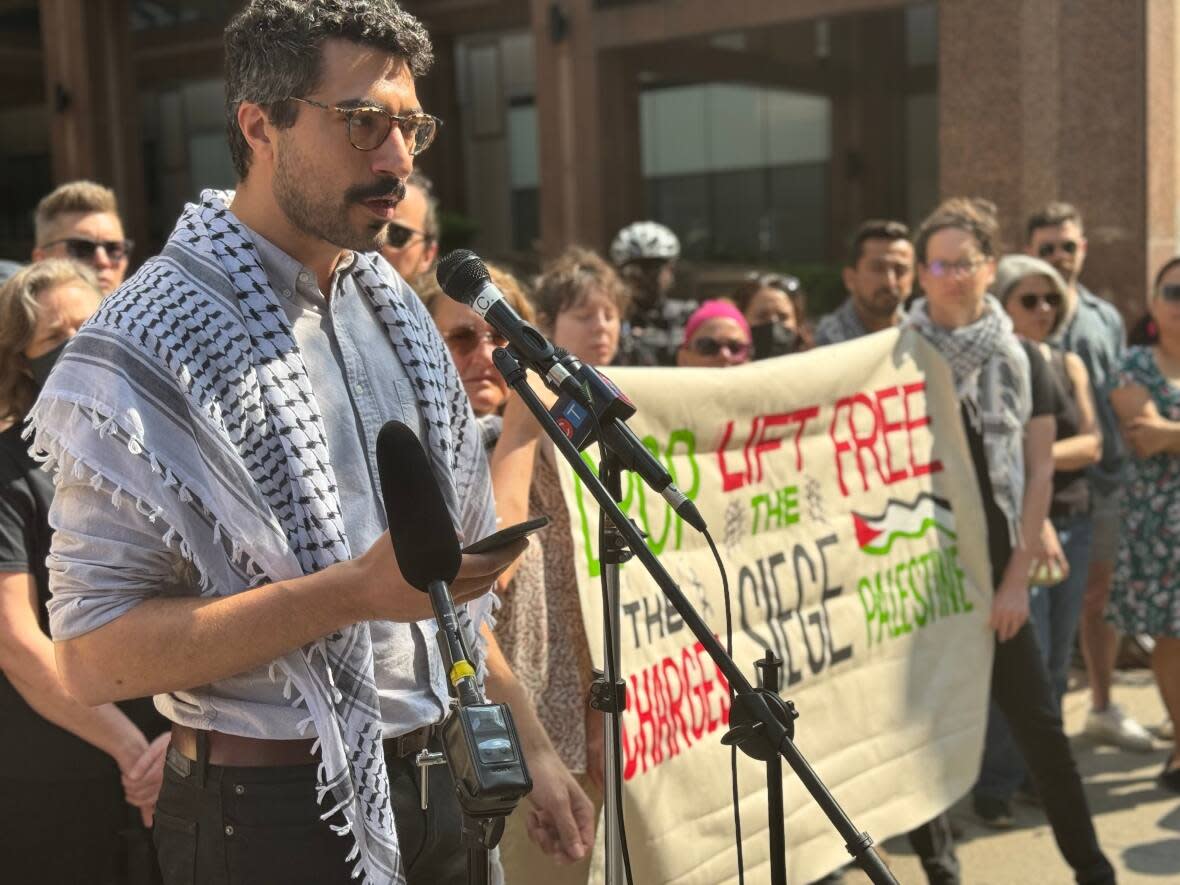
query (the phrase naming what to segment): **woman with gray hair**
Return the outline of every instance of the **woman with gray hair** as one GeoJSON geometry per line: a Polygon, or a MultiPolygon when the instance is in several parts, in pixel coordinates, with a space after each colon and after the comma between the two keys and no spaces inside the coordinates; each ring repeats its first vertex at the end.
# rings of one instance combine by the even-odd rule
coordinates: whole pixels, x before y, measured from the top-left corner
{"type": "Polygon", "coordinates": [[[53,644],[46,632],[49,591],[46,563],[52,534],[47,515],[54,492],[53,479],[29,456],[21,424],[65,345],[98,307],[102,297],[95,275],[87,268],[62,259],[46,259],[19,271],[0,288],[0,417],[13,422],[0,436],[0,723],[0,805],[6,842],[5,869],[10,881],[69,884],[118,882],[126,867],[123,838],[140,840],[137,856],[154,866],[145,829],[128,827],[129,812],[150,826],[169,740],[162,721],[149,698],[93,707],[78,702],[66,691],[56,668],[53,644]]]}
{"type": "MultiPolygon", "coordinates": [[[[1042,552],[1030,580],[1030,616],[1059,709],[1066,688],[1069,666],[1084,596],[1091,541],[1090,491],[1085,469],[1099,461],[1103,447],[1086,367],[1078,356],[1047,343],[1063,322],[1066,300],[1065,283],[1056,270],[1044,260],[1016,253],[1000,259],[991,292],[1003,305],[1017,335],[1037,346],[1051,372],[1056,403],[1056,435],[1052,446],[1053,472],[1050,518],[1042,532],[1042,552]]],[[[982,769],[976,792],[976,810],[987,825],[1000,828],[1012,825],[1010,802],[1019,789],[1032,792],[1025,766],[1003,714],[992,704],[982,769]]]]}

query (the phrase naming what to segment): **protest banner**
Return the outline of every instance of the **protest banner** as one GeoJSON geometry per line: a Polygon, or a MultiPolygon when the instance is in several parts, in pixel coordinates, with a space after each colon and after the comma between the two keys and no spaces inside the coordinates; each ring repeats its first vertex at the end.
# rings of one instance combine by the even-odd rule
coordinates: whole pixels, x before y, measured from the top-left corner
{"type": "MultiPolygon", "coordinates": [[[[728,369],[612,369],[608,373],[639,407],[630,424],[707,519],[728,571],[732,605],[734,659],[754,682],[754,662],[772,648],[784,661],[782,695],[797,704],[796,743],[855,823],[879,841],[925,822],[968,791],[977,774],[986,719],[993,638],[988,626],[991,591],[984,518],[949,368],[918,334],[893,330],[828,348],[728,369]]],[[[622,739],[626,830],[636,884],[712,885],[737,881],[728,748],[721,745],[731,707],[724,678],[636,560],[621,567],[622,672],[629,692],[622,739]]],[[[725,640],[725,597],[708,544],[635,476],[625,475],[623,509],[647,535],[647,542],[716,635],[725,640]]],[[[848,860],[842,841],[796,778],[784,767],[789,881],[810,882],[848,860]]],[[[602,618],[597,507],[570,469],[562,468],[583,611],[595,666],[602,666],[602,618]]],[[[738,754],[744,853],[748,882],[769,881],[765,767],[738,754]]]]}

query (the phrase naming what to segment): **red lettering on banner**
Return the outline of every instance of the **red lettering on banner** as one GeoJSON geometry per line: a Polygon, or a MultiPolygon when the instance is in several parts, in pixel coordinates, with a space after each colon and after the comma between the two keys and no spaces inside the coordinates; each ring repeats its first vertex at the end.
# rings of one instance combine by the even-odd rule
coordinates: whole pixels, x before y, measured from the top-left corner
{"type": "Polygon", "coordinates": [[[724,492],[730,492],[763,480],[764,474],[763,456],[780,448],[785,436],[773,436],[767,433],[775,428],[797,425],[794,433],[795,453],[795,469],[802,471],[803,461],[801,442],[808,422],[819,414],[819,406],[810,406],[789,412],[755,416],[752,420],[750,431],[742,447],[744,472],[732,472],[727,461],[727,451],[734,432],[734,421],[726,423],[716,454],[724,492]]]}
{"type": "Polygon", "coordinates": [[[631,674],[623,725],[623,779],[629,780],[688,750],[705,736],[727,725],[730,711],[727,682],[699,641],[645,669],[639,674],[631,674]],[[687,720],[683,711],[686,704],[689,710],[687,720]]]}
{"type": "Polygon", "coordinates": [[[915,417],[911,412],[910,398],[925,391],[925,382],[916,382],[900,388],[896,386],[886,387],[868,394],[861,392],[839,399],[835,404],[828,434],[832,442],[837,478],[841,493],[847,497],[850,493],[846,473],[846,462],[851,458],[865,492],[874,484],[888,486],[909,478],[938,472],[943,469],[940,462],[918,463],[914,451],[914,431],[930,424],[930,416],[925,413],[915,417]],[[884,403],[899,396],[905,412],[905,421],[891,421],[887,418],[884,403]],[[905,461],[898,470],[894,458],[897,451],[890,438],[904,432],[906,439],[905,461]],[[886,467],[881,466],[883,453],[886,467]]]}
{"type": "Polygon", "coordinates": [[[726,458],[726,451],[733,432],[734,423],[731,419],[727,423],[720,442],[716,452],[720,471],[722,478],[722,492],[729,492],[742,487],[746,483],[745,474],[740,472],[732,473],[727,469],[726,458]]]}

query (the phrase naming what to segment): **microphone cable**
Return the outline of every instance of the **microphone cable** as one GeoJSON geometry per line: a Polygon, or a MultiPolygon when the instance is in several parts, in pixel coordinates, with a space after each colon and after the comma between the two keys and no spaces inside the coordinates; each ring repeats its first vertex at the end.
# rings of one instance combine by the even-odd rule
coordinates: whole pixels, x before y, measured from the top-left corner
{"type": "MultiPolygon", "coordinates": [[[[736,744],[730,747],[731,780],[739,885],[745,885],[744,872],[744,858],[740,808],[739,782],[737,762],[738,748],[736,744]]],[[[706,529],[703,533],[715,559],[721,577],[724,603],[726,630],[726,652],[733,659],[733,623],[730,585],[724,564],[711,533],[706,529]]],[[[736,695],[732,686],[727,684],[731,714],[734,709],[736,695]]]]}

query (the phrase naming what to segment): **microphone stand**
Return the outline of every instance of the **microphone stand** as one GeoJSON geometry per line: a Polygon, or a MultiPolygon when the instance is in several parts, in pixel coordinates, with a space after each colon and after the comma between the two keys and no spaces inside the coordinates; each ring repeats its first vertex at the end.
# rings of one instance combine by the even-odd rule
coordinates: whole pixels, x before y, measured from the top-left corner
{"type": "MultiPolygon", "coordinates": [[[[879,853],[870,834],[858,830],[793,742],[793,712],[775,691],[755,689],[645,543],[641,531],[622,513],[619,504],[585,462],[532,389],[517,356],[508,348],[498,348],[493,355],[494,363],[510,387],[516,391],[600,507],[603,521],[608,521],[634,557],[638,558],[687,626],[708,653],[736,694],[730,720],[740,723],[725,736],[755,758],[783,757],[843,838],[849,854],[875,885],[898,885],[879,853]]],[[[610,754],[619,733],[621,713],[624,708],[616,672],[616,685],[605,684],[605,693],[617,709],[608,715],[606,754],[610,754]]],[[[604,612],[604,626],[613,623],[609,653],[615,653],[618,645],[617,571],[613,579],[615,598],[608,601],[612,612],[604,612]]],[[[621,780],[612,769],[606,783],[616,782],[616,790],[621,790],[621,780]]],[[[607,855],[608,885],[617,885],[618,880],[608,878],[613,863],[607,855]]],[[[606,666],[614,670],[614,663],[608,654],[606,666]]],[[[605,459],[606,445],[599,441],[605,459]]]]}

